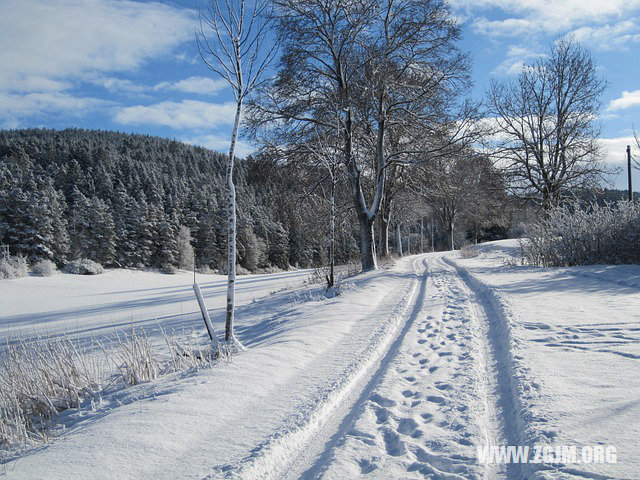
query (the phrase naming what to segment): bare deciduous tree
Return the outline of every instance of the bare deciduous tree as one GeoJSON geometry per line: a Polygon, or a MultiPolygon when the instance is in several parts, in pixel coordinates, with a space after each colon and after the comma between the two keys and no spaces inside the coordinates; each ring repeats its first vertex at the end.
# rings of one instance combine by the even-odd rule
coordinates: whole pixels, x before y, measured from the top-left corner
{"type": "Polygon", "coordinates": [[[292,132],[309,129],[312,124],[337,131],[333,134],[341,140],[340,150],[351,188],[351,197],[360,228],[360,252],[363,271],[377,268],[373,226],[383,204],[388,169],[392,164],[415,161],[418,153],[424,155],[425,149],[432,152],[444,149],[442,140],[449,144],[463,128],[449,114],[459,87],[466,79],[468,61],[454,46],[460,32],[446,3],[441,0],[387,0],[383,2],[372,0],[276,0],[276,5],[284,51],[278,76],[269,89],[264,91],[254,113],[256,124],[276,124],[278,129],[292,132]],[[396,149],[391,149],[390,134],[396,132],[396,149]]]}
{"type": "Polygon", "coordinates": [[[551,50],[550,55],[529,66],[525,66],[516,79],[492,83],[489,94],[490,112],[495,118],[498,142],[496,156],[501,160],[510,176],[514,191],[525,197],[537,199],[545,209],[557,204],[572,188],[590,185],[598,181],[605,169],[599,160],[601,154],[597,141],[600,129],[596,121],[601,95],[607,83],[598,76],[595,63],[589,51],[569,38],[557,40],[551,50]]]}
{"type": "Polygon", "coordinates": [[[225,335],[225,340],[229,349],[233,351],[243,348],[234,335],[236,260],[236,196],[233,173],[238,133],[241,120],[244,100],[259,85],[265,71],[275,55],[275,48],[268,46],[266,41],[269,26],[266,1],[255,0],[250,8],[246,0],[211,0],[207,9],[199,11],[200,25],[196,32],[197,44],[201,58],[209,69],[227,81],[232,88],[236,103],[236,109],[226,170],[226,180],[228,191],[227,269],[228,278],[225,335]]]}
{"type": "Polygon", "coordinates": [[[489,159],[470,150],[466,150],[435,161],[422,168],[421,182],[412,184],[410,188],[417,194],[425,199],[434,214],[447,232],[447,240],[451,251],[455,249],[455,232],[457,223],[464,221],[471,230],[473,235],[477,237],[477,229],[488,221],[496,218],[504,198],[504,186],[501,176],[489,159]]]}

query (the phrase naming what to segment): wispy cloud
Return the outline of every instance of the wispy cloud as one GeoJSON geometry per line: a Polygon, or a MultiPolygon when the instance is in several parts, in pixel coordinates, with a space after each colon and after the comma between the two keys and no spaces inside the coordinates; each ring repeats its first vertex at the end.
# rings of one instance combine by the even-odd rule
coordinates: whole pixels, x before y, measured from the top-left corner
{"type": "Polygon", "coordinates": [[[31,115],[44,112],[49,113],[63,114],[73,116],[81,116],[89,110],[101,107],[111,106],[111,102],[94,98],[86,97],[78,97],[61,92],[42,92],[23,94],[17,94],[0,92],[0,105],[2,105],[2,109],[0,109],[0,119],[6,125],[19,125],[19,119],[31,115]]]}
{"type": "Polygon", "coordinates": [[[494,69],[493,73],[497,74],[516,75],[521,72],[525,64],[530,63],[543,57],[544,55],[524,46],[519,46],[513,45],[508,48],[506,58],[494,69]]]}
{"type": "Polygon", "coordinates": [[[154,87],[154,90],[175,90],[187,93],[204,94],[215,94],[229,86],[225,79],[214,79],[207,77],[194,76],[186,79],[175,82],[161,82],[154,87]]]}
{"type": "Polygon", "coordinates": [[[7,101],[2,103],[2,117],[7,121],[56,109],[60,111],[82,113],[103,103],[99,100],[82,98],[79,94],[63,94],[80,81],[91,81],[105,76],[105,88],[126,88],[130,90],[135,86],[122,80],[118,86],[108,73],[132,71],[140,67],[148,60],[169,54],[179,45],[192,38],[195,15],[193,10],[176,8],[162,3],[124,0],[3,0],[0,21],[0,92],[7,101]]]}
{"type": "Polygon", "coordinates": [[[193,129],[214,128],[218,126],[232,124],[236,108],[233,102],[218,104],[192,100],[185,100],[181,102],[166,101],[147,106],[139,105],[122,108],[115,115],[114,120],[120,124],[135,125],[157,125],[170,127],[176,129],[193,129]]]}
{"type": "MultiPolygon", "coordinates": [[[[491,36],[517,36],[526,33],[534,33],[543,31],[547,33],[558,33],[596,24],[600,25],[629,18],[629,13],[640,6],[640,0],[614,0],[586,2],[582,0],[566,0],[560,1],[536,0],[450,0],[454,7],[469,14],[473,12],[475,18],[472,22],[472,26],[477,32],[491,36]],[[490,19],[486,16],[492,9],[501,11],[506,18],[490,19]]],[[[611,33],[615,33],[615,25],[611,33]]]]}
{"type": "Polygon", "coordinates": [[[632,44],[640,42],[640,26],[635,20],[625,20],[614,24],[608,24],[601,26],[583,26],[571,32],[574,38],[580,42],[587,43],[601,50],[615,50],[626,49],[632,44]]]}
{"type": "Polygon", "coordinates": [[[630,91],[623,91],[622,96],[618,98],[611,101],[608,106],[606,110],[610,112],[620,110],[627,109],[636,106],[640,106],[640,90],[630,91]]]}

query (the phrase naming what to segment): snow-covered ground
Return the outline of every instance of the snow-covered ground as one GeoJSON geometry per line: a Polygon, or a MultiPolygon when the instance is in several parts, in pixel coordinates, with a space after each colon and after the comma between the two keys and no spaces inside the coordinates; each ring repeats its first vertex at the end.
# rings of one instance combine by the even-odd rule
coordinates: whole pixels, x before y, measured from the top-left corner
{"type": "MultiPolygon", "coordinates": [[[[186,272],[174,275],[145,271],[116,269],[97,276],[58,274],[51,277],[29,277],[0,282],[0,334],[4,338],[25,337],[63,334],[78,336],[97,336],[135,325],[152,328],[158,323],[164,326],[178,328],[196,325],[199,329],[201,321],[197,303],[192,288],[193,274],[186,272]]],[[[273,292],[287,288],[299,287],[311,275],[309,269],[270,274],[239,276],[237,280],[237,305],[244,305],[273,292]]],[[[200,286],[212,316],[223,316],[226,300],[226,276],[197,274],[196,279],[200,286]]]]}
{"type": "MultiPolygon", "coordinates": [[[[401,258],[392,269],[357,276],[341,285],[341,295],[328,299],[314,286],[276,291],[303,278],[302,272],[245,278],[239,287],[238,337],[249,349],[231,359],[190,375],[175,375],[129,389],[76,417],[67,430],[49,444],[0,466],[7,478],[375,478],[490,479],[497,478],[640,479],[640,266],[547,269],[516,266],[517,241],[481,244],[478,257],[463,260],[456,251],[401,258]],[[482,465],[476,459],[476,445],[615,445],[618,463],[600,465],[482,465]]],[[[93,331],[161,317],[174,321],[198,321],[188,279],[148,273],[135,285],[118,272],[102,277],[75,279],[70,276],[12,281],[0,284],[1,325],[12,336],[69,329],[93,331]]],[[[221,331],[222,278],[209,282],[209,305],[221,331]]]]}

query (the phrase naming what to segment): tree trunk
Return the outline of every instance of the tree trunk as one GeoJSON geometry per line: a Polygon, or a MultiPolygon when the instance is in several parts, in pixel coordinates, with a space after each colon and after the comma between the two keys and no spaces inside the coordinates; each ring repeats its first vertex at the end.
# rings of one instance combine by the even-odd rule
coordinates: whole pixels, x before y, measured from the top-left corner
{"type": "Polygon", "coordinates": [[[334,276],[335,254],[335,181],[333,178],[332,181],[330,199],[330,204],[329,247],[329,264],[330,270],[329,275],[327,280],[328,288],[334,287],[334,276]]]}
{"type": "Polygon", "coordinates": [[[396,234],[397,252],[400,257],[404,256],[403,255],[402,242],[400,227],[400,226],[399,222],[396,226],[396,234]]]}
{"type": "Polygon", "coordinates": [[[225,341],[234,348],[242,348],[242,346],[235,337],[234,332],[235,308],[236,253],[236,203],[235,186],[233,180],[233,172],[236,146],[242,107],[242,98],[240,97],[237,102],[237,106],[232,134],[231,144],[226,169],[226,179],[228,191],[228,220],[227,243],[227,267],[228,271],[227,290],[226,320],[225,327],[225,341]]]}
{"type": "Polygon", "coordinates": [[[379,218],[379,245],[378,250],[380,255],[384,257],[388,257],[390,253],[389,250],[389,209],[385,201],[384,209],[380,211],[379,218]]]}
{"type": "Polygon", "coordinates": [[[369,217],[364,218],[360,217],[360,246],[362,269],[365,271],[373,270],[377,269],[377,263],[375,245],[374,224],[374,220],[367,218],[369,217]]]}
{"type": "Polygon", "coordinates": [[[450,242],[450,250],[455,250],[454,239],[454,227],[453,222],[449,222],[448,229],[449,236],[450,242]]]}

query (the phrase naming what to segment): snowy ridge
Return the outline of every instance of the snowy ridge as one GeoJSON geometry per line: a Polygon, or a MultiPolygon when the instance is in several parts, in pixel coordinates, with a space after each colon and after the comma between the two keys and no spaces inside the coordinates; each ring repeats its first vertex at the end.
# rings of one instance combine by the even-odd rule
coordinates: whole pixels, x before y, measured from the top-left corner
{"type": "Polygon", "coordinates": [[[298,420],[298,425],[293,429],[276,433],[262,445],[256,448],[250,456],[242,460],[237,468],[233,468],[226,474],[220,470],[205,478],[261,479],[276,478],[286,475],[296,457],[307,447],[310,441],[329,420],[339,407],[343,407],[350,397],[356,396],[362,385],[372,374],[389,349],[403,323],[407,322],[407,312],[412,304],[419,284],[418,277],[414,262],[415,279],[407,285],[400,301],[394,300],[394,306],[390,316],[383,308],[383,314],[379,316],[382,321],[372,336],[370,342],[354,359],[344,372],[321,397],[314,399],[313,405],[308,405],[306,411],[298,420]]]}

